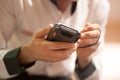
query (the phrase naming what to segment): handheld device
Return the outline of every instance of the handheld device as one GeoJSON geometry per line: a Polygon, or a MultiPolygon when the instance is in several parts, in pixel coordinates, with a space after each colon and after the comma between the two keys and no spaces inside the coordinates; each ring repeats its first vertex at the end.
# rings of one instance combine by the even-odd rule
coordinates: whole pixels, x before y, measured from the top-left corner
{"type": "Polygon", "coordinates": [[[66,26],[62,24],[55,24],[54,26],[49,33],[47,37],[47,40],[51,41],[55,41],[68,42],[75,43],[80,37],[80,33],[76,30],[66,26]]]}

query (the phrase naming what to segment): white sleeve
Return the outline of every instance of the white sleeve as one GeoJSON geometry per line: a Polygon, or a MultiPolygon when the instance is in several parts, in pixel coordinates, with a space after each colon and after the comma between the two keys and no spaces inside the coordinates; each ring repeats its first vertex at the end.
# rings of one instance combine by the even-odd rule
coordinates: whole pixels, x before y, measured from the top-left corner
{"type": "Polygon", "coordinates": [[[16,75],[12,75],[10,76],[4,63],[3,59],[6,54],[9,50],[0,50],[0,79],[4,79],[9,78],[14,76],[16,75]]]}
{"type": "Polygon", "coordinates": [[[0,78],[5,78],[9,77],[9,75],[5,66],[3,59],[4,55],[9,51],[4,49],[7,48],[7,41],[10,39],[15,28],[15,24],[13,11],[13,7],[10,1],[11,0],[0,0],[0,78]]]}

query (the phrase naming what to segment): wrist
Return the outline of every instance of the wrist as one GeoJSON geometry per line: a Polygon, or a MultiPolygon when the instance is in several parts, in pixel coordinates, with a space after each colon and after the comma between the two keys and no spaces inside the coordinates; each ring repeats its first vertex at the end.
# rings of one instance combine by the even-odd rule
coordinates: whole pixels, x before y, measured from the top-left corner
{"type": "Polygon", "coordinates": [[[84,69],[80,69],[82,68],[78,65],[76,66],[75,71],[80,79],[83,80],[84,80],[94,73],[96,69],[96,67],[93,62],[92,59],[88,66],[84,69]]]}
{"type": "Polygon", "coordinates": [[[84,70],[89,64],[90,64],[91,60],[90,58],[78,58],[78,64],[80,68],[84,70]]]}
{"type": "Polygon", "coordinates": [[[24,65],[35,62],[35,61],[32,55],[28,49],[28,47],[24,45],[24,46],[21,47],[19,52],[18,55],[18,59],[21,65],[24,65]]]}

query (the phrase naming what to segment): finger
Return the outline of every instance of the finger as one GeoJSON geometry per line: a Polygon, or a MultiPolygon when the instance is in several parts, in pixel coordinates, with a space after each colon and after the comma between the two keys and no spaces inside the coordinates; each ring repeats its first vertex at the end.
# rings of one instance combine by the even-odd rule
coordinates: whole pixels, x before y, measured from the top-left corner
{"type": "Polygon", "coordinates": [[[102,42],[99,42],[94,45],[92,47],[91,45],[92,51],[94,51],[98,48],[101,43],[102,42]]]}
{"type": "Polygon", "coordinates": [[[92,51],[92,54],[95,50],[96,52],[96,50],[99,46],[101,43],[102,42],[99,42],[94,45],[87,47],[83,47],[85,48],[80,47],[76,50],[79,51],[89,51],[90,54],[92,51]]]}
{"type": "Polygon", "coordinates": [[[40,47],[44,49],[47,48],[45,49],[52,50],[60,50],[69,49],[73,49],[71,48],[77,49],[78,45],[77,43],[73,43],[59,42],[54,42],[48,41],[44,39],[37,39],[36,43],[34,44],[36,44],[40,47]]]}
{"type": "Polygon", "coordinates": [[[92,30],[94,31],[90,31],[82,33],[81,32],[81,36],[82,40],[84,38],[88,39],[91,38],[99,38],[101,33],[100,32],[99,30],[92,30]]]}
{"type": "Polygon", "coordinates": [[[48,47],[51,49],[55,50],[66,49],[77,48],[77,43],[71,43],[59,42],[51,42],[50,46],[48,47]]]}
{"type": "Polygon", "coordinates": [[[47,35],[52,28],[53,26],[53,24],[49,24],[48,27],[44,28],[45,29],[41,29],[37,31],[36,30],[35,37],[38,38],[43,37],[47,35]]]}
{"type": "Polygon", "coordinates": [[[49,52],[51,53],[46,55],[50,57],[50,58],[49,62],[53,62],[60,61],[67,59],[69,57],[71,56],[69,55],[73,54],[71,53],[75,51],[75,49],[68,49],[64,50],[52,50],[49,52]]]}
{"type": "Polygon", "coordinates": [[[98,40],[97,38],[92,38],[90,39],[80,39],[78,40],[79,48],[81,46],[85,46],[93,44],[95,44],[99,41],[98,40]]]}
{"type": "Polygon", "coordinates": [[[58,54],[56,55],[63,58],[64,58],[64,59],[69,57],[72,53],[73,52],[77,49],[72,48],[74,49],[70,49],[60,50],[54,50],[54,53],[58,54]]]}
{"type": "Polygon", "coordinates": [[[82,32],[80,33],[89,31],[94,30],[101,30],[101,27],[97,24],[91,24],[93,25],[89,24],[85,26],[85,28],[81,31],[82,32]]]}
{"type": "Polygon", "coordinates": [[[87,22],[85,26],[88,26],[92,25],[88,22],[88,24],[87,22]]]}

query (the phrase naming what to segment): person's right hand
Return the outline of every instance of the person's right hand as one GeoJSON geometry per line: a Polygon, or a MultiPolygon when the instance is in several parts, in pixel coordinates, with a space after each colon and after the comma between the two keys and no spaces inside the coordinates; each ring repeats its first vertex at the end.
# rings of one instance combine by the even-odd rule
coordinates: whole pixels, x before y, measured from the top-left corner
{"type": "Polygon", "coordinates": [[[77,49],[77,47],[76,43],[72,43],[60,42],[54,42],[46,40],[45,37],[49,32],[50,30],[53,26],[54,25],[47,25],[49,26],[43,29],[41,29],[35,32],[35,34],[33,36],[32,40],[26,44],[24,44],[21,48],[20,52],[18,56],[19,60],[22,63],[20,64],[25,64],[37,61],[38,60],[48,62],[55,62],[63,60],[68,58],[71,54],[73,52],[77,49]]]}

